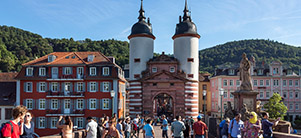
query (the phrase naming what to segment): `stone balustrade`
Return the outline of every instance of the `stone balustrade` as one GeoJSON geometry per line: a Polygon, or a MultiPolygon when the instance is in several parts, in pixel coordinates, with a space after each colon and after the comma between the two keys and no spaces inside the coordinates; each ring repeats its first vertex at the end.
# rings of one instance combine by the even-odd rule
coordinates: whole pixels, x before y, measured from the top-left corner
{"type": "MultiPolygon", "coordinates": [[[[85,130],[77,130],[79,131],[74,131],[73,134],[73,138],[85,138],[85,130]]],[[[60,138],[62,137],[58,134],[54,135],[41,137],[42,138],[60,138]]]]}

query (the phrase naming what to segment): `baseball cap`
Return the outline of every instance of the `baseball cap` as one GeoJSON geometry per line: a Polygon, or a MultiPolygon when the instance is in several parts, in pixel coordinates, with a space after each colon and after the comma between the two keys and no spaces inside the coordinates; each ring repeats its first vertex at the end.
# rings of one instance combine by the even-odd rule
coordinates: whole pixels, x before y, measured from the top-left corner
{"type": "Polygon", "coordinates": [[[203,116],[199,115],[198,114],[197,119],[202,119],[202,117],[203,116]]]}

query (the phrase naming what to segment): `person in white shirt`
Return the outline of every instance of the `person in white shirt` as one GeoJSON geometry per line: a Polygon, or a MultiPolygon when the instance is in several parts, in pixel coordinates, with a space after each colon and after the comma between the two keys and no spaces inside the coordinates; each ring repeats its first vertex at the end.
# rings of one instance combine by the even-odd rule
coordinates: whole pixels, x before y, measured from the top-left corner
{"type": "Polygon", "coordinates": [[[97,138],[97,128],[98,124],[91,118],[93,117],[87,117],[87,120],[88,122],[86,126],[86,130],[87,134],[86,138],[97,138]]]}

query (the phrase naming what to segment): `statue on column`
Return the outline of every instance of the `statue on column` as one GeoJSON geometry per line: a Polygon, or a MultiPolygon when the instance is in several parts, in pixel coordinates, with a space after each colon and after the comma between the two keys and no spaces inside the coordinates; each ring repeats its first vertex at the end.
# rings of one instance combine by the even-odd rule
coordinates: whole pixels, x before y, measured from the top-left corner
{"type": "Polygon", "coordinates": [[[245,53],[243,53],[241,63],[240,61],[240,66],[239,71],[241,83],[240,88],[240,90],[245,91],[252,91],[253,89],[252,83],[251,81],[251,77],[250,70],[251,66],[250,62],[247,57],[245,53]]]}

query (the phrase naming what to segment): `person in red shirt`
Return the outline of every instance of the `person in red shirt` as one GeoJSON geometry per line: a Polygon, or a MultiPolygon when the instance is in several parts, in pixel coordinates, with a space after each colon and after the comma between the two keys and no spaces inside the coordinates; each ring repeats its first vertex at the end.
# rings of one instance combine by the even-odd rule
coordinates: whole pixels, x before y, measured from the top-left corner
{"type": "Polygon", "coordinates": [[[23,134],[23,130],[24,118],[27,111],[27,108],[25,106],[21,105],[19,105],[14,108],[12,112],[12,117],[13,115],[14,120],[11,120],[10,123],[6,123],[1,130],[3,137],[18,138],[23,134]],[[11,127],[13,127],[13,132],[11,132],[11,127]],[[20,123],[20,125],[17,124],[20,123]]]}
{"type": "Polygon", "coordinates": [[[197,118],[198,121],[193,124],[194,138],[206,138],[204,137],[208,138],[208,136],[207,129],[208,131],[207,125],[203,122],[201,121],[202,117],[199,115],[197,118]]]}

